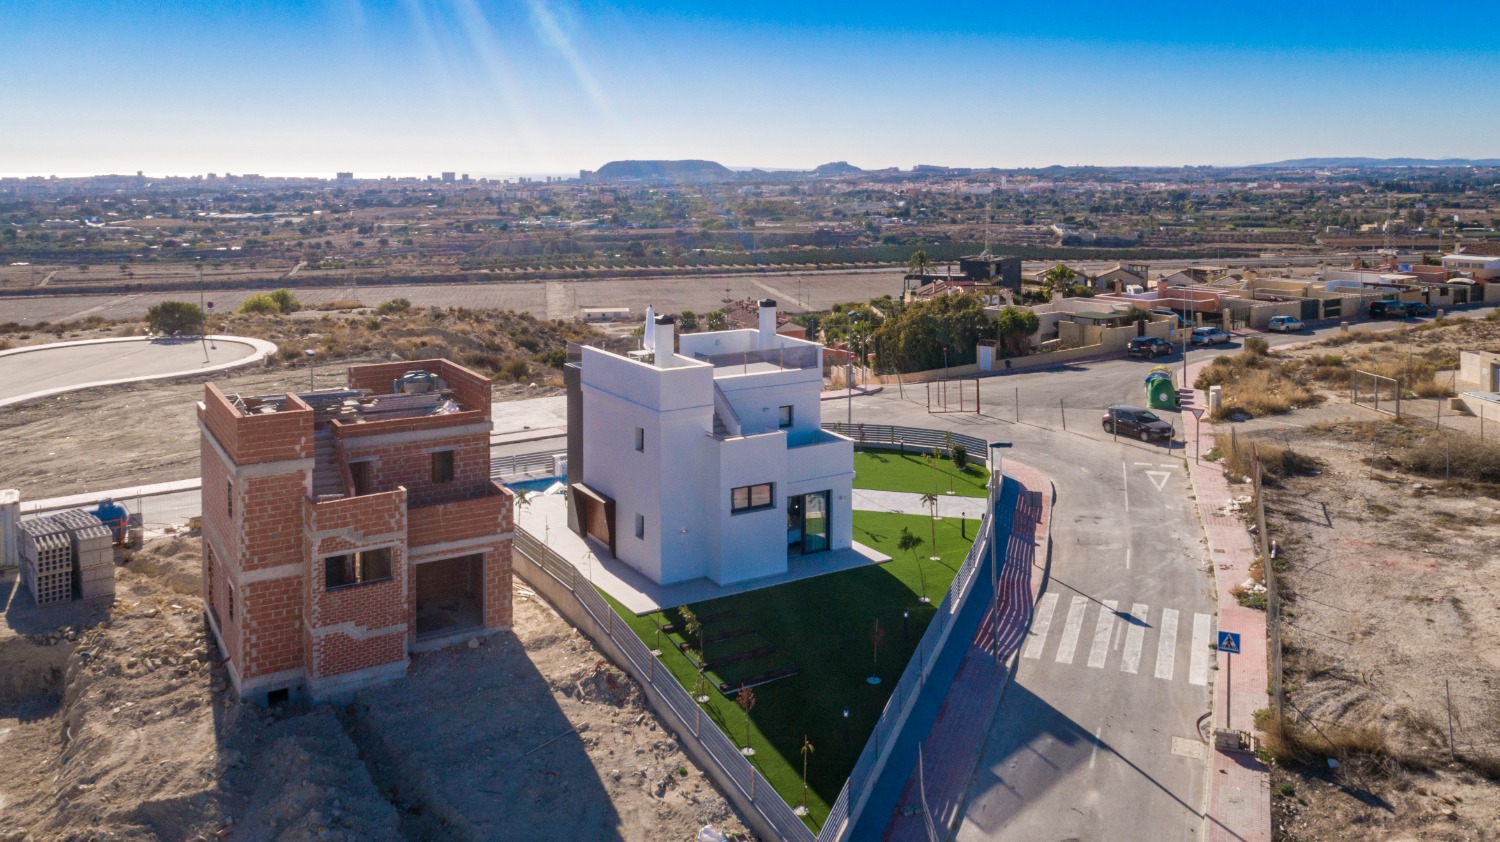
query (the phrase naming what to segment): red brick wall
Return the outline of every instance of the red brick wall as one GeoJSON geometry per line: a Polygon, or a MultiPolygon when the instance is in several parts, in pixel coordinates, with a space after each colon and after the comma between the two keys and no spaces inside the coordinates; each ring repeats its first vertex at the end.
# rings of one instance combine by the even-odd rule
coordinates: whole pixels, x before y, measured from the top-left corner
{"type": "Polygon", "coordinates": [[[388,493],[306,505],[308,537],[306,549],[310,579],[307,586],[308,624],[313,630],[308,643],[308,668],[313,677],[325,677],[404,660],[409,622],[407,609],[406,494],[400,490],[388,493]],[[323,559],[330,555],[384,547],[391,548],[391,579],[327,591],[323,559]],[[363,639],[342,633],[319,634],[317,630],[348,623],[363,631],[399,627],[402,631],[363,639]],[[343,532],[318,538],[313,532],[343,532]]]}
{"type": "MultiPolygon", "coordinates": [[[[358,438],[345,438],[344,447],[348,459],[378,457],[371,469],[371,480],[376,491],[392,490],[399,486],[405,486],[412,506],[426,506],[469,498],[484,493],[490,485],[488,433],[470,433],[462,435],[425,439],[404,444],[391,444],[375,447],[362,447],[358,438]],[[432,451],[454,449],[454,479],[445,483],[432,483],[432,451]]],[[[347,430],[369,428],[375,424],[340,428],[341,436],[347,430]]]]}
{"type": "Polygon", "coordinates": [[[473,555],[454,558],[414,565],[415,600],[420,604],[469,594],[482,596],[482,563],[476,565],[470,563],[473,555]],[[471,575],[471,567],[475,573],[480,575],[471,575]]]}
{"type": "Polygon", "coordinates": [[[484,570],[484,623],[486,628],[496,628],[509,627],[512,623],[512,540],[505,539],[496,543],[493,550],[486,554],[484,570]]]}
{"type": "Polygon", "coordinates": [[[316,652],[314,661],[318,666],[315,677],[328,677],[403,661],[406,655],[406,634],[402,633],[359,639],[340,633],[331,633],[323,636],[315,641],[316,652]]]}
{"type": "Polygon", "coordinates": [[[510,532],[512,528],[512,493],[497,483],[489,482],[489,495],[473,499],[429,506],[414,505],[409,511],[408,534],[408,546],[415,548],[445,542],[476,538],[510,532]]]}
{"type": "Polygon", "coordinates": [[[200,413],[201,419],[233,461],[241,465],[312,457],[313,448],[313,413],[307,405],[293,395],[288,395],[286,405],[282,411],[264,415],[241,416],[214,384],[205,384],[204,408],[200,413]]]}
{"type": "Polygon", "coordinates": [[[303,595],[303,578],[293,576],[243,584],[241,591],[243,642],[243,679],[249,679],[263,675],[300,668],[303,662],[301,627],[303,595]]]}

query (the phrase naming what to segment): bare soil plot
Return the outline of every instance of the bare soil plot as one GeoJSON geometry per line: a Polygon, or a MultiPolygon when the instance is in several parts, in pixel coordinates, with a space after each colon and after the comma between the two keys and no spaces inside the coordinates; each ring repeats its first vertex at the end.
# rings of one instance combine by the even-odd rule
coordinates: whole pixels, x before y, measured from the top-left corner
{"type": "Polygon", "coordinates": [[[164,538],[152,542],[119,572],[118,598],[113,608],[78,603],[40,612],[17,600],[13,574],[0,582],[6,620],[0,627],[0,753],[8,760],[0,784],[0,840],[107,839],[115,840],[216,839],[338,840],[616,838],[630,840],[690,840],[704,823],[744,832],[727,805],[640,702],[639,690],[580,636],[526,590],[518,588],[514,632],[416,658],[408,679],[367,692],[351,706],[266,709],[241,704],[224,690],[227,682],[204,632],[198,588],[199,545],[196,538],[164,538]]]}
{"type": "MultiPolygon", "coordinates": [[[[1278,840],[1360,840],[1381,838],[1482,839],[1500,835],[1500,790],[1489,777],[1500,775],[1500,558],[1499,487],[1479,481],[1433,479],[1428,429],[1381,420],[1290,425],[1239,436],[1270,446],[1275,463],[1294,469],[1267,491],[1267,517],[1283,599],[1283,642],[1288,715],[1293,724],[1280,739],[1267,733],[1267,748],[1279,761],[1273,773],[1273,807],[1278,840]],[[1278,448],[1289,448],[1301,458],[1281,458],[1278,448]],[[1452,754],[1449,747],[1450,696],[1453,717],[1452,754]],[[1380,441],[1373,467],[1371,441],[1380,441]]],[[[1315,421],[1299,412],[1285,417],[1289,424],[1315,421]]],[[[1274,733],[1270,716],[1257,723],[1274,733]]]]}

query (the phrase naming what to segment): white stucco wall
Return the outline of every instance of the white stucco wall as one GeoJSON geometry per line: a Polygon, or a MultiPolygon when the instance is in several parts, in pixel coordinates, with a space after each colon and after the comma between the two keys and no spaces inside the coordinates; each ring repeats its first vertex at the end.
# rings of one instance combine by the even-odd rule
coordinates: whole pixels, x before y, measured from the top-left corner
{"type": "MultiPolygon", "coordinates": [[[[731,353],[756,347],[756,331],[684,335],[676,367],[664,369],[590,348],[583,350],[582,371],[584,483],[616,501],[616,553],[618,558],[658,583],[671,584],[701,577],[727,584],[783,573],[787,568],[787,496],[830,491],[830,547],[843,550],[852,544],[852,442],[821,431],[821,368],[741,372],[689,360],[691,353],[731,353]],[[762,510],[732,513],[733,488],[771,482],[774,505],[762,510]],[[742,436],[712,437],[715,383],[740,417],[742,436]],[[779,428],[780,406],[793,406],[793,427],[779,428]],[[635,450],[636,428],[644,429],[645,451],[635,450]],[[645,518],[644,537],[636,538],[636,515],[645,518]]],[[[779,336],[775,344],[791,347],[809,344],[779,336]]]]}

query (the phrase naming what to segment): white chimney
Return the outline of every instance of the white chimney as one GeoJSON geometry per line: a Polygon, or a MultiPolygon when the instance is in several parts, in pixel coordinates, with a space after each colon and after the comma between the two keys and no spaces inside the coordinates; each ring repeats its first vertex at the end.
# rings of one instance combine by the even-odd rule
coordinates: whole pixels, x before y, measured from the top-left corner
{"type": "Polygon", "coordinates": [[[776,334],[776,318],[777,302],[769,298],[759,300],[759,329],[758,334],[759,348],[766,351],[772,347],[776,334]]]}
{"type": "Polygon", "coordinates": [[[669,368],[674,366],[675,340],[675,317],[671,315],[660,315],[655,318],[652,327],[655,364],[659,368],[669,368]]]}

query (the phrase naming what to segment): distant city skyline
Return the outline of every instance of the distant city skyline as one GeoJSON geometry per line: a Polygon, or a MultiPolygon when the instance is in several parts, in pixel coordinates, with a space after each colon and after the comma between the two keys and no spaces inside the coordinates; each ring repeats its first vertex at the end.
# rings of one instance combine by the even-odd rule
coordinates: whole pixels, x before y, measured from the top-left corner
{"type": "Polygon", "coordinates": [[[297,0],[274,4],[56,0],[42,4],[0,1],[0,175],[248,173],[329,177],[339,170],[370,178],[468,171],[473,177],[569,175],[619,159],[709,159],[737,168],[807,169],[838,159],[869,169],[927,164],[968,167],[1240,165],[1306,157],[1497,158],[1500,111],[1482,100],[1500,81],[1483,33],[1500,22],[1495,3],[1459,2],[1426,17],[1389,2],[1302,4],[1279,0],[1229,10],[1176,2],[1129,7],[1083,1],[1059,15],[1052,7],[941,2],[914,8],[889,1],[696,5],[678,0],[633,5],[529,0],[297,0]]]}

